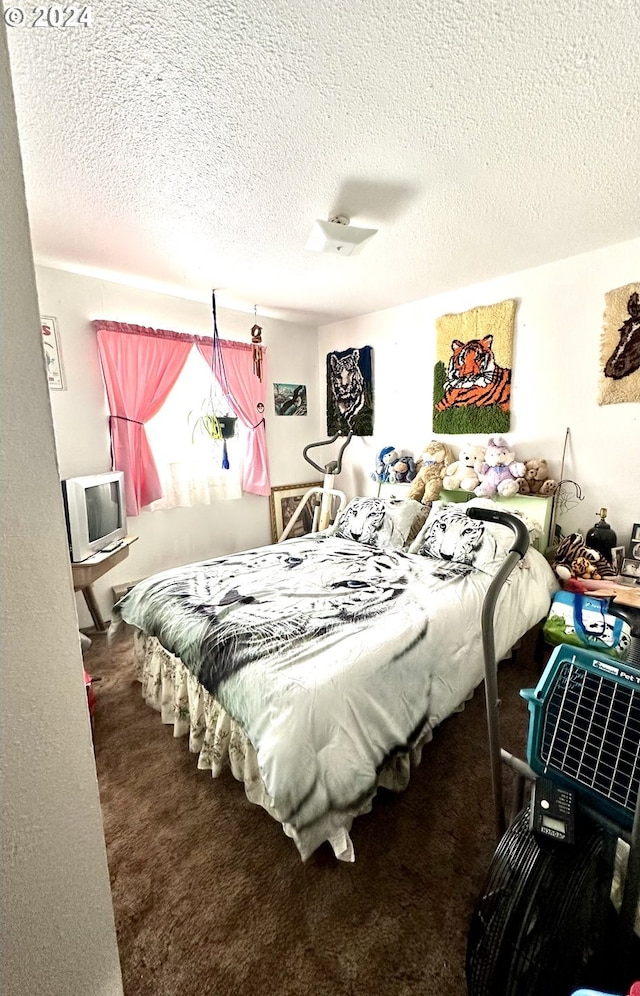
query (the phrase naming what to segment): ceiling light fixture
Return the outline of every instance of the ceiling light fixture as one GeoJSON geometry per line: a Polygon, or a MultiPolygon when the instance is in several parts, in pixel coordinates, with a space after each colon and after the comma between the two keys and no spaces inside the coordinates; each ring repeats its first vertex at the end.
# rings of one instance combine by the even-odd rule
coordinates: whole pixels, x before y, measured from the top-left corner
{"type": "Polygon", "coordinates": [[[351,226],[349,217],[341,215],[332,217],[329,221],[316,220],[314,224],[307,242],[305,248],[312,251],[349,256],[358,253],[366,241],[376,234],[377,229],[360,228],[351,226]]]}

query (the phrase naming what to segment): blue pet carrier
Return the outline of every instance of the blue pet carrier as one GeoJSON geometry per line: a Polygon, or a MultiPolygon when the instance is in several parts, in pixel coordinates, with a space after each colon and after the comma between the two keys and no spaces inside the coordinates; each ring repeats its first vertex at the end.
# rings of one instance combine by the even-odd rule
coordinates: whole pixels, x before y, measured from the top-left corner
{"type": "Polygon", "coordinates": [[[631,828],[637,802],[640,779],[640,671],[595,651],[562,645],[554,650],[536,689],[522,691],[531,715],[527,748],[528,761],[537,775],[544,775],[581,793],[593,806],[627,829],[631,828]]]}

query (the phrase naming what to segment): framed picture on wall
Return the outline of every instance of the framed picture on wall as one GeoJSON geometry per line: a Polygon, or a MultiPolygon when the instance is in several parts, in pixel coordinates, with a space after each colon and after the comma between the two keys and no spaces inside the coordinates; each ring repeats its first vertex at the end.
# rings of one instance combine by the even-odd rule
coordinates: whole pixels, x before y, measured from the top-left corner
{"type": "Polygon", "coordinates": [[[631,556],[640,561],[640,523],[634,523],[631,532],[631,556]]]}
{"type": "MultiPolygon", "coordinates": [[[[270,498],[272,542],[276,543],[285,529],[307,490],[314,487],[322,487],[322,481],[299,484],[272,487],[270,498]]],[[[301,515],[295,524],[289,536],[301,536],[311,531],[313,523],[313,516],[314,504],[311,500],[305,507],[301,515]]]]}
{"type": "Polygon", "coordinates": [[[624,558],[625,560],[626,550],[624,546],[614,546],[611,551],[611,561],[617,575],[620,575],[624,558]]]}
{"type": "Polygon", "coordinates": [[[274,406],[276,415],[287,416],[307,416],[307,392],[306,385],[273,383],[274,395],[274,406]]]}
{"type": "Polygon", "coordinates": [[[54,317],[41,316],[41,327],[48,382],[50,390],[66,390],[65,386],[61,353],[58,335],[57,323],[54,317]]]}

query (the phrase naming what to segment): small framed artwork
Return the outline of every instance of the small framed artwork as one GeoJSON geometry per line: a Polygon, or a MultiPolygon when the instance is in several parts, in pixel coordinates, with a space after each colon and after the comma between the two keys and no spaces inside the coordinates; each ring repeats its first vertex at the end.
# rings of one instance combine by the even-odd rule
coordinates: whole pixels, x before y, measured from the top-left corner
{"type": "Polygon", "coordinates": [[[624,560],[626,551],[624,546],[616,546],[611,549],[611,561],[612,565],[615,570],[617,575],[621,574],[622,565],[624,560]]]}
{"type": "MultiPolygon", "coordinates": [[[[314,487],[322,487],[322,482],[311,482],[301,484],[272,487],[271,491],[270,502],[272,542],[277,542],[291,519],[306,491],[314,487]]],[[[309,501],[292,529],[290,536],[301,536],[311,531],[313,524],[313,514],[315,506],[314,501],[309,501]]]]}
{"type": "Polygon", "coordinates": [[[631,537],[631,554],[634,559],[640,559],[640,523],[634,523],[632,528],[631,537]]]}
{"type": "Polygon", "coordinates": [[[633,583],[640,586],[640,559],[626,558],[623,561],[621,572],[621,578],[625,580],[628,583],[633,583]]]}
{"type": "Polygon", "coordinates": [[[56,319],[52,317],[41,316],[41,327],[48,382],[50,390],[65,390],[63,368],[56,319]]]}
{"type": "Polygon", "coordinates": [[[306,385],[298,384],[293,384],[273,383],[274,395],[274,405],[276,415],[287,416],[307,416],[307,392],[306,385]]]}

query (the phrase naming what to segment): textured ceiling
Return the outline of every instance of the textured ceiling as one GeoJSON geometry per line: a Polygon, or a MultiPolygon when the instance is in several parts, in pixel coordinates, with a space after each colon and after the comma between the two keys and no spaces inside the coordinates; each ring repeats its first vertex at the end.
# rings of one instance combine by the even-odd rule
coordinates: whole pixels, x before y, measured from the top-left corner
{"type": "Polygon", "coordinates": [[[94,1],[91,27],[7,28],[36,261],[124,278],[205,301],[214,287],[220,304],[317,324],[374,311],[635,237],[640,231],[638,160],[640,128],[637,45],[640,34],[640,7],[636,0],[367,0],[271,0],[124,2],[94,1]],[[304,247],[314,219],[346,213],[354,224],[380,229],[360,254],[349,258],[309,253],[304,247]]]}

